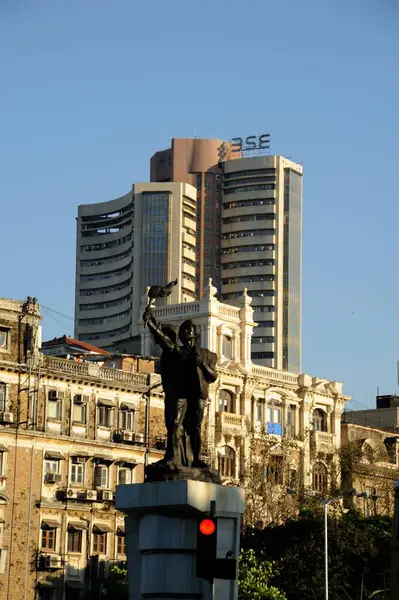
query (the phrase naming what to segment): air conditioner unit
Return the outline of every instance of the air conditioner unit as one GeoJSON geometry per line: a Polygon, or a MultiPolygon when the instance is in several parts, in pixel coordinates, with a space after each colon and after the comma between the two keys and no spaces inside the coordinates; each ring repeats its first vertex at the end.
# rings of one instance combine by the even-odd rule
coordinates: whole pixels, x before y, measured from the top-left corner
{"type": "Polygon", "coordinates": [[[6,423],[13,423],[14,419],[13,418],[13,413],[9,412],[3,412],[1,415],[1,420],[6,423]]]}
{"type": "Polygon", "coordinates": [[[87,490],[85,493],[85,498],[88,500],[92,501],[96,501],[97,499],[97,491],[93,490],[87,490]]]}
{"type": "Polygon", "coordinates": [[[45,559],[45,564],[46,568],[55,569],[63,568],[62,567],[62,562],[61,557],[60,557],[56,555],[47,555],[45,559]]]}
{"type": "Polygon", "coordinates": [[[44,479],[45,483],[59,483],[61,480],[61,476],[60,474],[50,473],[46,473],[44,479]]]}
{"type": "Polygon", "coordinates": [[[134,436],[133,432],[129,431],[122,431],[122,440],[125,441],[133,441],[134,437],[134,436]]]}
{"type": "Polygon", "coordinates": [[[114,500],[114,493],[111,491],[107,491],[103,490],[101,493],[102,500],[105,501],[110,501],[114,500]]]}
{"type": "Polygon", "coordinates": [[[67,498],[71,499],[73,498],[77,498],[78,496],[78,491],[73,488],[67,488],[66,490],[66,494],[67,498]]]}
{"type": "Polygon", "coordinates": [[[61,398],[63,393],[58,390],[50,390],[48,394],[48,398],[51,400],[56,400],[61,398]]]}
{"type": "Polygon", "coordinates": [[[74,404],[86,404],[89,400],[89,396],[87,395],[78,394],[74,396],[74,404]]]}
{"type": "Polygon", "coordinates": [[[145,441],[145,435],[141,433],[135,433],[134,436],[134,441],[138,443],[144,443],[145,441]]]}
{"type": "Polygon", "coordinates": [[[85,464],[86,460],[84,457],[78,457],[80,456],[76,457],[75,457],[73,462],[76,464],[85,464]]]}

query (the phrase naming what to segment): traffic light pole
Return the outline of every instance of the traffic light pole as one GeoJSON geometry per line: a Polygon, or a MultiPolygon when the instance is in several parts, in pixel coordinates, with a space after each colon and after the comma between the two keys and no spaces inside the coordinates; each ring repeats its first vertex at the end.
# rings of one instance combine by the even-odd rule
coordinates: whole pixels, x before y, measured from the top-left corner
{"type": "Polygon", "coordinates": [[[149,597],[174,599],[194,596],[197,600],[237,599],[237,569],[239,549],[239,537],[241,517],[244,510],[244,494],[242,489],[199,481],[188,480],[169,482],[153,482],[118,486],[116,493],[116,508],[126,514],[126,532],[129,590],[129,600],[143,600],[149,597]],[[199,527],[202,523],[202,530],[212,532],[204,536],[212,539],[208,546],[215,556],[213,564],[217,571],[197,574],[199,551],[199,527]],[[214,528],[216,536],[212,538],[214,528]]]}

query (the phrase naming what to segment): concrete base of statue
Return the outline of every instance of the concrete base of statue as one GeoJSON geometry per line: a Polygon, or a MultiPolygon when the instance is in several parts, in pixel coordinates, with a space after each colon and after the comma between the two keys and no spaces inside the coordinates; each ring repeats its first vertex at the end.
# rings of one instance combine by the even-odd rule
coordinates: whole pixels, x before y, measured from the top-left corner
{"type": "Polygon", "coordinates": [[[126,514],[125,525],[128,567],[129,600],[142,600],[151,598],[153,600],[237,600],[237,581],[216,579],[213,585],[196,577],[196,551],[198,518],[213,507],[218,518],[217,558],[232,557],[238,560],[241,516],[244,511],[244,493],[241,488],[231,487],[200,481],[185,480],[185,481],[152,482],[117,486],[116,495],[116,508],[126,514]]]}
{"type": "Polygon", "coordinates": [[[171,481],[192,480],[220,484],[221,484],[221,479],[219,473],[215,470],[204,464],[201,468],[195,467],[188,467],[182,466],[172,469],[168,464],[163,461],[158,461],[158,462],[148,465],[145,470],[145,482],[152,482],[171,481]]]}

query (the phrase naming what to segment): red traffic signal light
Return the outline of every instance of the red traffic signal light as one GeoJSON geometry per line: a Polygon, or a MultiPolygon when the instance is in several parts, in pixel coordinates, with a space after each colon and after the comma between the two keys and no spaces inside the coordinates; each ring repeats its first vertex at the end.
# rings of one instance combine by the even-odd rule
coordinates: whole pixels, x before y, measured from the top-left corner
{"type": "Polygon", "coordinates": [[[197,522],[197,537],[196,560],[196,573],[197,577],[204,579],[212,583],[215,574],[217,546],[217,519],[210,515],[206,515],[197,522]]]}
{"type": "Polygon", "coordinates": [[[199,529],[202,534],[206,536],[211,535],[215,532],[216,528],[215,521],[211,519],[207,518],[201,521],[199,525],[199,529]]]}

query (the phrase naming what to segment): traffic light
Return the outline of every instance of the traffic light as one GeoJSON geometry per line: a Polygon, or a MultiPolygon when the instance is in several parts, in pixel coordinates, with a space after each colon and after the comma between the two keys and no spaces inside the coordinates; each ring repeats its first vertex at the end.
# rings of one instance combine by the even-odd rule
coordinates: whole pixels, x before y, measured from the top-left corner
{"type": "Polygon", "coordinates": [[[206,515],[199,520],[197,526],[197,541],[196,564],[196,576],[212,583],[215,576],[216,566],[217,544],[217,519],[210,515],[206,515]]]}

